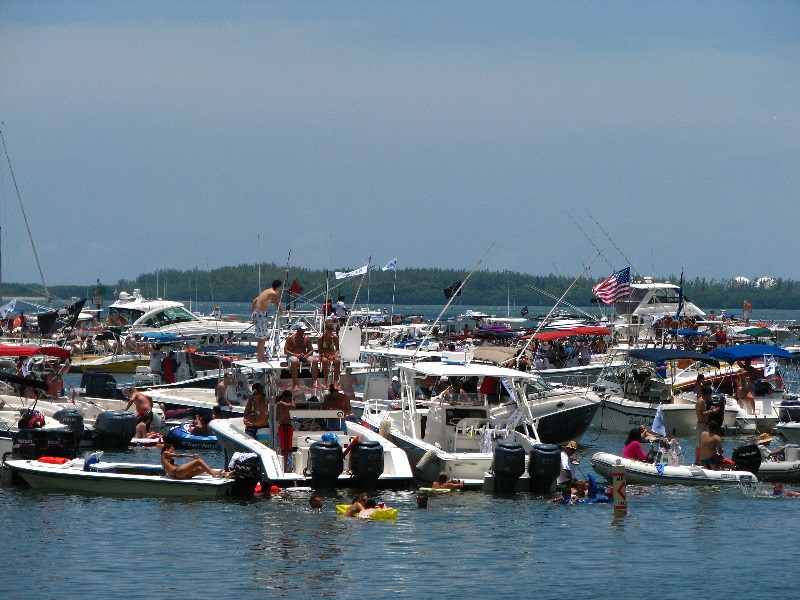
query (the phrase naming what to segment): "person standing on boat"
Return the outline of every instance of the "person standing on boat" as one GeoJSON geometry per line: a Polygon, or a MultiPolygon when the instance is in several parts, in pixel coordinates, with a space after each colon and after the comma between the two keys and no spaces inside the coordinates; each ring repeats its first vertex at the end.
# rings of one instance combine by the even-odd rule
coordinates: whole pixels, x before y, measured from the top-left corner
{"type": "Polygon", "coordinates": [[[720,407],[709,407],[708,402],[714,392],[710,386],[703,386],[697,399],[695,405],[695,409],[697,420],[696,429],[697,437],[695,463],[697,465],[701,465],[701,454],[700,450],[702,434],[708,431],[710,418],[713,414],[715,422],[720,412],[720,407]]]}
{"type": "Polygon", "coordinates": [[[288,390],[284,390],[281,395],[279,400],[276,404],[275,412],[275,416],[278,423],[278,435],[280,447],[280,451],[283,457],[283,465],[284,473],[287,472],[289,455],[293,448],[293,430],[291,413],[290,411],[297,408],[294,399],[292,392],[288,390]]]}
{"type": "Polygon", "coordinates": [[[340,325],[344,325],[350,310],[346,305],[344,301],[345,299],[344,295],[340,295],[337,302],[335,306],[335,316],[338,318],[340,325]]]}
{"type": "Polygon", "coordinates": [[[722,459],[723,452],[722,441],[719,432],[719,427],[715,421],[710,421],[708,430],[702,432],[700,443],[700,455],[701,465],[705,468],[716,470],[726,462],[722,459]]]}
{"type": "Polygon", "coordinates": [[[230,395],[235,395],[235,388],[236,388],[234,375],[231,373],[226,373],[223,379],[219,381],[215,389],[216,400],[219,406],[223,407],[231,408],[235,405],[239,405],[239,402],[234,399],[231,399],[230,395]]]}
{"type": "Polygon", "coordinates": [[[218,320],[221,318],[221,310],[219,306],[215,306],[214,310],[210,313],[210,317],[213,319],[218,320]]]}
{"type": "Polygon", "coordinates": [[[137,390],[132,386],[124,388],[123,395],[129,399],[129,400],[124,410],[128,411],[132,404],[135,406],[137,416],[140,416],[145,413],[152,411],[153,405],[152,398],[149,396],[137,390]]]}
{"type": "Polygon", "coordinates": [[[752,305],[746,300],[744,300],[743,305],[743,318],[745,325],[749,324],[752,311],[752,305]]]}
{"type": "Polygon", "coordinates": [[[577,450],[577,443],[573,440],[568,443],[562,448],[561,457],[561,469],[557,481],[557,485],[569,485],[574,478],[572,467],[573,463],[578,464],[581,462],[573,456],[577,450]]]}
{"type": "Polygon", "coordinates": [[[299,321],[295,325],[295,333],[287,337],[284,347],[284,353],[287,355],[292,379],[292,390],[296,391],[298,387],[298,378],[301,365],[305,363],[310,364],[313,383],[313,388],[318,388],[318,359],[314,351],[310,337],[305,334],[305,326],[303,322],[299,321]]]}
{"type": "Polygon", "coordinates": [[[176,378],[175,376],[178,366],[177,360],[175,357],[175,351],[170,350],[167,356],[162,361],[163,381],[168,384],[175,383],[176,378]]]}
{"type": "Polygon", "coordinates": [[[156,375],[162,376],[163,372],[163,359],[167,356],[160,350],[160,345],[156,344],[150,356],[150,361],[149,366],[151,374],[156,375]]]}
{"type": "Polygon", "coordinates": [[[257,359],[260,363],[265,361],[265,344],[270,331],[267,315],[267,310],[270,304],[274,304],[278,313],[282,312],[283,310],[280,304],[280,295],[281,281],[276,279],[272,283],[272,287],[261,292],[252,302],[252,317],[255,328],[255,336],[257,340],[257,359]]]}

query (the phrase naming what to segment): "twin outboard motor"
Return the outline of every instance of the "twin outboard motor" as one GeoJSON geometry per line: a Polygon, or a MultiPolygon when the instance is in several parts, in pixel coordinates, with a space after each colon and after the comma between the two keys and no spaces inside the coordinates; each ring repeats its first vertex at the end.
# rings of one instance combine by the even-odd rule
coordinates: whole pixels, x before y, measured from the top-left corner
{"type": "Polygon", "coordinates": [[[530,480],[530,492],[538,494],[546,494],[551,492],[554,482],[558,477],[561,470],[561,454],[557,446],[552,444],[536,444],[530,452],[530,459],[528,468],[530,480]]]}
{"type": "Polygon", "coordinates": [[[95,422],[94,433],[94,441],[95,447],[106,449],[118,449],[127,448],[136,431],[136,416],[126,411],[116,410],[114,411],[105,411],[99,414],[95,422]]]}
{"type": "Polygon", "coordinates": [[[794,398],[786,399],[781,402],[778,408],[778,415],[781,422],[800,422],[800,400],[796,397],[794,398]]]}
{"type": "Polygon", "coordinates": [[[255,495],[255,487],[262,479],[263,473],[261,459],[258,455],[253,453],[252,455],[238,459],[233,463],[234,475],[234,483],[232,487],[232,494],[236,496],[242,496],[251,497],[255,495]]]}
{"type": "Polygon", "coordinates": [[[309,450],[310,465],[310,469],[312,481],[312,487],[320,489],[331,488],[335,488],[339,477],[344,469],[343,449],[339,443],[334,441],[317,441],[312,443],[309,450]]]}
{"type": "Polygon", "coordinates": [[[731,457],[735,465],[736,470],[748,471],[754,474],[758,473],[762,460],[761,454],[757,444],[751,443],[735,448],[732,453],[731,457]]]}
{"type": "Polygon", "coordinates": [[[353,486],[362,489],[376,489],[378,481],[384,470],[384,452],[382,444],[376,440],[359,440],[352,448],[350,452],[350,468],[353,478],[353,486]]]}
{"type": "Polygon", "coordinates": [[[20,429],[12,435],[12,452],[14,457],[26,460],[35,460],[44,456],[62,457],[71,459],[75,458],[80,439],[73,430],[61,429],[38,429],[20,429]]]}
{"type": "Polygon", "coordinates": [[[525,464],[526,452],[521,444],[513,442],[500,442],[495,446],[493,461],[494,485],[494,491],[501,493],[510,493],[515,491],[518,480],[525,473],[525,464]]]}

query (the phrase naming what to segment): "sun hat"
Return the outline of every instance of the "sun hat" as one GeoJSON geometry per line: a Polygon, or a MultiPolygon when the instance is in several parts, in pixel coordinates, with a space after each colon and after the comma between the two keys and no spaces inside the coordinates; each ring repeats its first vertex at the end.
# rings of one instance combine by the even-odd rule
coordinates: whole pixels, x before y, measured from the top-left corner
{"type": "Polygon", "coordinates": [[[760,444],[768,443],[772,441],[772,437],[769,433],[765,432],[761,434],[757,443],[760,444]]]}
{"type": "Polygon", "coordinates": [[[569,442],[564,446],[565,449],[569,448],[575,450],[579,449],[578,448],[577,444],[574,440],[569,442]]]}

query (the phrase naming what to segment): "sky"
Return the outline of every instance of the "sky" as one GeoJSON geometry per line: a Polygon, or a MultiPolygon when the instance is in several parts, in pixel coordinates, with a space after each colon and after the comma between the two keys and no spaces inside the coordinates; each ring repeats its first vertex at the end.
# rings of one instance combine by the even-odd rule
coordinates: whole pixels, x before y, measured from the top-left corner
{"type": "Polygon", "coordinates": [[[473,268],[494,242],[478,268],[576,276],[591,262],[587,276],[601,280],[629,263],[639,275],[727,278],[767,276],[800,279],[797,200],[800,187],[800,3],[794,1],[394,2],[208,2],[1,0],[0,5],[0,124],[7,152],[0,157],[0,210],[2,278],[13,283],[40,281],[17,194],[18,189],[47,285],[109,283],[162,269],[202,269],[265,262],[294,266],[343,270],[398,259],[398,267],[473,268]]]}

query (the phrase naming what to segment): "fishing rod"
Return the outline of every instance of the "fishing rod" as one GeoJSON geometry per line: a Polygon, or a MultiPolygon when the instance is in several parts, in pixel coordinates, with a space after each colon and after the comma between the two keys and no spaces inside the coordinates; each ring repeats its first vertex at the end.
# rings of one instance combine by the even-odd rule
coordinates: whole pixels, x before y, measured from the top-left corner
{"type": "Polygon", "coordinates": [[[431,326],[423,339],[417,347],[411,357],[411,362],[414,363],[419,349],[428,341],[431,336],[431,332],[435,329],[442,316],[452,303],[454,299],[458,296],[466,283],[492,249],[498,240],[496,238],[490,245],[472,269],[454,292],[431,326]]]}
{"type": "Polygon", "coordinates": [[[592,214],[587,212],[591,218],[600,229],[629,266],[633,269],[634,273],[640,276],[640,274],[629,258],[624,254],[611,237],[593,216],[592,214]]]}
{"type": "MultiPolygon", "coordinates": [[[[354,309],[362,286],[365,279],[369,273],[371,266],[371,256],[369,256],[367,264],[367,268],[365,272],[362,276],[353,301],[352,306],[354,309]]],[[[349,327],[352,317],[352,308],[347,316],[345,324],[345,328],[349,327]]],[[[369,316],[369,308],[367,308],[367,323],[369,316]]]]}
{"type": "MultiPolygon", "coordinates": [[[[537,292],[542,294],[554,300],[559,300],[556,296],[549,293],[537,287],[530,284],[523,284],[523,285],[532,289],[537,292]]],[[[572,304],[566,302],[562,302],[564,306],[566,306],[579,312],[588,317],[595,318],[595,316],[579,307],[572,304]]]]}

